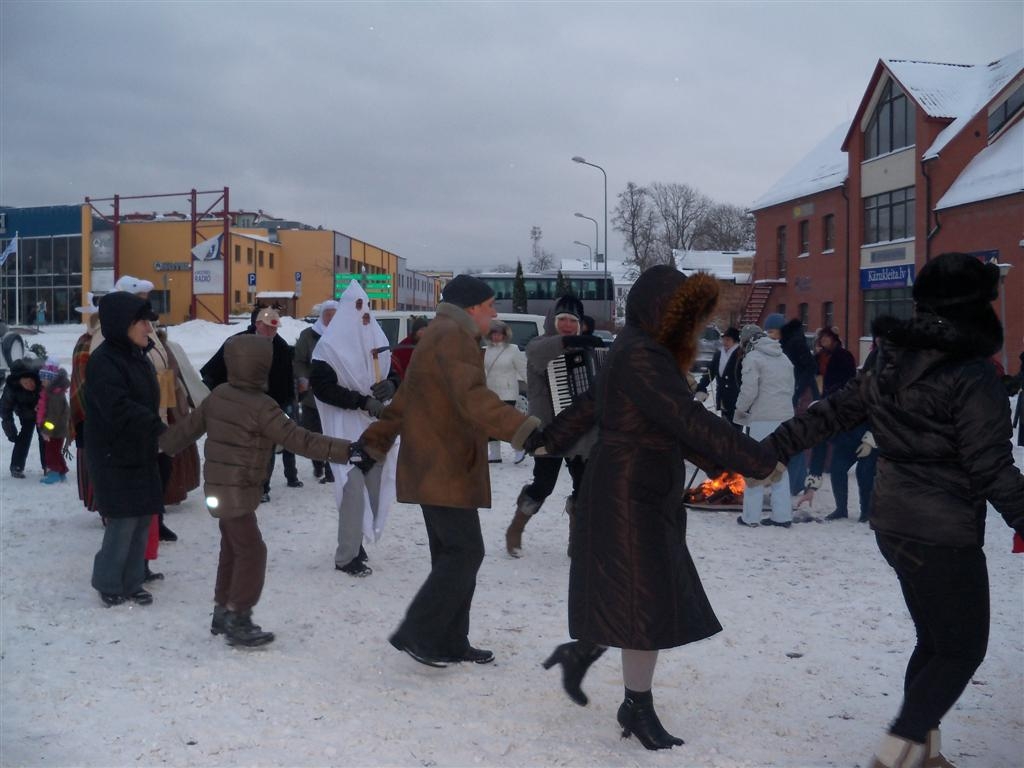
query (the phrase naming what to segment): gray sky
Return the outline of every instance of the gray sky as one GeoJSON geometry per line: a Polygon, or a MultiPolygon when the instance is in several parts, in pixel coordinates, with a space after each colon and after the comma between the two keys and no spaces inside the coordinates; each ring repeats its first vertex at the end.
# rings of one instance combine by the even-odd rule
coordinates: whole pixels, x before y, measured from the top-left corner
{"type": "MultiPolygon", "coordinates": [[[[3,0],[0,4],[0,205],[71,204],[92,198],[230,187],[232,208],[256,209],[345,232],[406,257],[413,268],[485,266],[530,259],[530,226],[543,227],[543,246],[560,258],[587,257],[573,241],[593,242],[594,226],[573,211],[604,220],[601,172],[569,161],[577,154],[607,170],[609,216],[626,182],[686,182],[719,201],[747,206],[856,108],[879,57],[973,64],[987,62],[1024,46],[1024,2],[630,3],[282,3],[174,2],[118,3],[3,0]]],[[[184,210],[185,202],[141,200],[137,210],[184,210]]],[[[622,238],[609,232],[611,259],[622,255],[622,238]]]]}

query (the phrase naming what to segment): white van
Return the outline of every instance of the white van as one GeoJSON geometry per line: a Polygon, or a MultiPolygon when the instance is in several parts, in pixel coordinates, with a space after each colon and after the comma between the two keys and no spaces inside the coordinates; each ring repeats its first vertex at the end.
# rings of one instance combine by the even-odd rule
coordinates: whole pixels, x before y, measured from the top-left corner
{"type": "MultiPolygon", "coordinates": [[[[413,320],[418,317],[433,318],[436,313],[432,311],[393,311],[375,310],[373,314],[386,334],[391,345],[396,345],[407,337],[413,320]]],[[[543,333],[544,317],[540,315],[509,313],[498,313],[497,317],[508,325],[513,335],[513,341],[523,350],[529,340],[543,333]]]]}

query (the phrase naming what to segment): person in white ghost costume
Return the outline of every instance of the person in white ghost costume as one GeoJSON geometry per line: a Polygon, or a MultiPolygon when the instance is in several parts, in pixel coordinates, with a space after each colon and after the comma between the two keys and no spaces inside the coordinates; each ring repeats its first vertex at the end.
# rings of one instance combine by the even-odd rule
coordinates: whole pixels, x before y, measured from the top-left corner
{"type": "MultiPolygon", "coordinates": [[[[371,313],[368,297],[358,282],[353,281],[341,295],[335,316],[314,348],[309,374],[309,380],[325,435],[355,441],[375,421],[394,394],[400,381],[398,374],[391,370],[391,356],[388,339],[371,313]]],[[[339,518],[335,568],[353,576],[369,576],[372,572],[361,540],[376,542],[380,537],[389,511],[396,498],[395,484],[397,444],[389,452],[385,461],[377,464],[365,474],[348,464],[332,464],[339,518]]]]}

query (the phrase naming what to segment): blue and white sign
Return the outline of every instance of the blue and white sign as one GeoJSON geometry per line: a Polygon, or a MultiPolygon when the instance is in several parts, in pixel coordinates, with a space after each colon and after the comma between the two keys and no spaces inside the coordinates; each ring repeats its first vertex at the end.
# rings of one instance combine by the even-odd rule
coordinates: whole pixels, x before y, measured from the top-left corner
{"type": "Polygon", "coordinates": [[[908,287],[913,286],[915,274],[915,266],[911,264],[894,265],[864,268],[860,269],[860,286],[862,290],[871,290],[908,287]]]}
{"type": "Polygon", "coordinates": [[[297,283],[301,283],[302,281],[302,272],[298,271],[294,273],[294,278],[297,283]]]}
{"type": "Polygon", "coordinates": [[[247,278],[247,283],[249,287],[255,287],[256,283],[256,273],[248,273],[247,278]]]}
{"type": "Polygon", "coordinates": [[[221,251],[221,241],[224,234],[219,234],[214,237],[206,240],[191,248],[193,281],[193,294],[219,294],[224,292],[225,288],[223,255],[221,251]]]}

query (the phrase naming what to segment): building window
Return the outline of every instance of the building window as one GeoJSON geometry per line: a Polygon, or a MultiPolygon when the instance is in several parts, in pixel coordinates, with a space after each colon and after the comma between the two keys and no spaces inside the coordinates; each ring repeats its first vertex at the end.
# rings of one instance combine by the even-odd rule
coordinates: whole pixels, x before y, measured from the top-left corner
{"type": "Polygon", "coordinates": [[[823,222],[823,249],[825,252],[834,251],[835,247],[835,214],[829,214],[824,217],[823,222]]]}
{"type": "Polygon", "coordinates": [[[786,276],[786,238],[787,240],[786,226],[783,225],[777,228],[777,269],[778,277],[782,278],[786,276]]]}
{"type": "Polygon", "coordinates": [[[891,315],[900,319],[909,319],[913,316],[914,304],[912,296],[912,287],[871,290],[864,291],[863,331],[861,335],[869,335],[871,324],[880,315],[891,315]]]}
{"type": "Polygon", "coordinates": [[[264,251],[260,250],[258,252],[258,267],[264,267],[265,255],[264,251]]]}
{"type": "Polygon", "coordinates": [[[234,293],[234,302],[236,306],[240,304],[241,300],[241,294],[239,290],[235,290],[234,293]]]}
{"type": "Polygon", "coordinates": [[[915,144],[914,110],[908,98],[895,82],[889,80],[884,87],[864,134],[865,159],[870,159],[915,144]]]}
{"type": "Polygon", "coordinates": [[[800,251],[801,256],[809,255],[810,251],[810,227],[809,220],[804,220],[799,223],[800,251]]]}
{"type": "Polygon", "coordinates": [[[808,328],[809,318],[809,307],[808,303],[800,303],[798,306],[798,316],[804,329],[808,328]]]}
{"type": "Polygon", "coordinates": [[[864,198],[864,229],[863,244],[869,244],[915,237],[915,191],[913,186],[901,189],[864,198]]]}
{"type": "Polygon", "coordinates": [[[1001,129],[1009,120],[1014,115],[1024,106],[1024,83],[1010,94],[1010,96],[998,106],[994,110],[989,116],[988,121],[988,136],[991,137],[1001,129]]]}
{"type": "Polygon", "coordinates": [[[822,303],[822,323],[823,327],[831,328],[835,326],[834,313],[834,305],[832,301],[822,303]]]}
{"type": "Polygon", "coordinates": [[[247,248],[247,262],[248,266],[253,264],[253,249],[251,248],[247,248]]]}
{"type": "Polygon", "coordinates": [[[784,316],[786,315],[786,304],[781,303],[776,306],[775,312],[784,316]]]}
{"type": "Polygon", "coordinates": [[[274,269],[274,254],[273,252],[269,252],[268,256],[269,264],[268,264],[270,269],[274,269]]]}
{"type": "Polygon", "coordinates": [[[241,263],[241,246],[236,244],[234,247],[234,263],[241,263]]]}

